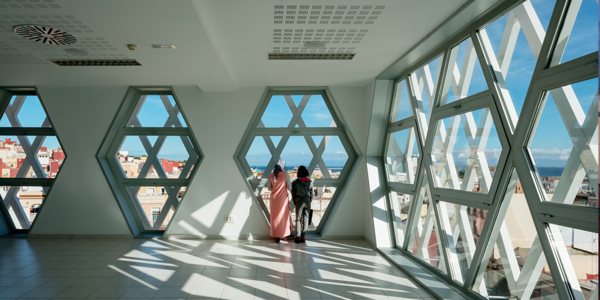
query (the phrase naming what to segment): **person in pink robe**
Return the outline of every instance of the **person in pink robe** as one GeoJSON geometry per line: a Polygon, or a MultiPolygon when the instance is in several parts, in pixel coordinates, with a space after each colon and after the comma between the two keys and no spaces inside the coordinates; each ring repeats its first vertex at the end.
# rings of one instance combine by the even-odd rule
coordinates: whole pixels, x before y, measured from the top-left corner
{"type": "Polygon", "coordinates": [[[267,184],[267,188],[271,191],[270,202],[270,236],[275,238],[276,242],[279,242],[281,238],[289,236],[292,231],[290,204],[288,194],[288,190],[291,190],[291,180],[288,174],[285,170],[285,160],[279,159],[276,164],[267,184]]]}

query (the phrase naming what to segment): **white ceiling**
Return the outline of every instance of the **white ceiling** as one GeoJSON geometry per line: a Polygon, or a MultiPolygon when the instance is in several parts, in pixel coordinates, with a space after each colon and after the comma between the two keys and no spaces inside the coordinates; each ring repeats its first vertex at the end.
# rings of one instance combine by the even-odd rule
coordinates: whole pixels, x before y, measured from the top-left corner
{"type": "Polygon", "coordinates": [[[224,91],[246,86],[364,85],[372,80],[468,1],[466,0],[354,0],[338,1],[306,0],[298,1],[254,0],[250,1],[232,0],[45,0],[46,8],[26,8],[24,4],[35,4],[35,0],[0,1],[0,86],[57,85],[197,85],[204,91],[224,91]],[[318,30],[335,33],[328,45],[330,51],[357,53],[352,61],[289,60],[279,61],[267,61],[267,54],[274,51],[302,51],[301,47],[306,39],[315,37],[318,30]],[[71,46],[48,46],[25,40],[11,32],[12,27],[21,24],[49,25],[72,32],[81,41],[71,46]],[[90,59],[113,58],[136,58],[142,67],[61,67],[48,63],[48,59],[76,59],[63,51],[66,47],[88,50],[90,59]],[[290,24],[276,23],[275,5],[284,5],[284,16],[288,15],[287,5],[297,5],[294,16],[300,16],[300,5],[309,5],[311,13],[314,5],[322,5],[317,24],[290,24]],[[352,18],[351,24],[330,24],[337,11],[344,11],[344,17],[363,12],[365,22],[361,24],[352,18]],[[298,43],[275,43],[278,32],[284,33],[286,29],[303,32],[298,43]],[[153,49],[150,44],[175,44],[176,50],[153,49]],[[335,5],[330,19],[323,18],[326,5],[335,5]],[[338,33],[350,43],[333,43],[338,33]],[[137,44],[138,50],[128,51],[126,44],[137,44]],[[377,9],[364,5],[385,5],[377,9]],[[345,4],[347,9],[337,9],[345,4]],[[368,19],[374,24],[365,24],[368,19]]]}

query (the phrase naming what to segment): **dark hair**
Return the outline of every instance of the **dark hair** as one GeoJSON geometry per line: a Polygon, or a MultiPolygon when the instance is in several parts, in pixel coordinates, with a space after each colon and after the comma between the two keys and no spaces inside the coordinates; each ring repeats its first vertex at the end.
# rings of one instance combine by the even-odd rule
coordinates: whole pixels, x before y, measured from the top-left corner
{"type": "Polygon", "coordinates": [[[309,173],[306,167],[305,166],[301,166],[298,168],[297,175],[298,178],[307,177],[309,176],[309,173]]]}

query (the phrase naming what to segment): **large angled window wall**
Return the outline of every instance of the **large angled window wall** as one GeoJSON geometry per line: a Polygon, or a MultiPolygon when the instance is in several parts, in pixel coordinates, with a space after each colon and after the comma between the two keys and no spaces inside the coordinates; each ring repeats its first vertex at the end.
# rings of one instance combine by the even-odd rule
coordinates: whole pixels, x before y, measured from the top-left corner
{"type": "Polygon", "coordinates": [[[98,158],[120,203],[122,209],[135,232],[160,234],[165,231],[180,203],[202,157],[200,150],[172,91],[168,90],[140,89],[130,89],[113,125],[98,154],[98,158]]]}
{"type": "Polygon", "coordinates": [[[23,89],[9,90],[0,90],[0,106],[2,110],[2,115],[0,121],[0,188],[0,213],[13,233],[24,233],[29,231],[33,225],[37,217],[42,211],[43,204],[60,169],[66,159],[66,155],[59,141],[53,126],[40,98],[34,89],[23,89]]]}
{"type": "Polygon", "coordinates": [[[500,14],[475,21],[463,37],[422,59],[398,76],[388,109],[389,120],[383,154],[391,219],[392,241],[398,249],[435,276],[473,296],[495,299],[598,299],[598,118],[598,55],[596,42],[598,38],[598,2],[592,0],[572,1],[517,1],[500,14]]]}
{"type": "MultiPolygon", "coordinates": [[[[331,210],[342,191],[357,158],[356,149],[342,120],[332,102],[330,93],[323,89],[316,90],[304,89],[294,90],[271,88],[263,98],[239,147],[235,157],[241,172],[245,178],[268,219],[270,214],[270,192],[265,188],[277,160],[281,158],[286,162],[286,170],[293,181],[296,177],[297,168],[302,165],[306,166],[315,185],[315,196],[311,204],[313,211],[312,223],[309,227],[309,231],[320,233],[331,210]]],[[[291,218],[295,217],[294,209],[291,218]]]]}

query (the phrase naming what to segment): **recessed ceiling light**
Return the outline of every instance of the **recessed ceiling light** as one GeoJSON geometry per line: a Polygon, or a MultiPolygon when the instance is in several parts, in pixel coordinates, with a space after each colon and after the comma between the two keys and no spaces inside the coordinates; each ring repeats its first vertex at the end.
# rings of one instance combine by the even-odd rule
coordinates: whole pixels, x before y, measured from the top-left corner
{"type": "Polygon", "coordinates": [[[64,31],[46,26],[38,25],[18,25],[13,28],[13,31],[20,36],[26,39],[36,42],[51,45],[69,45],[73,44],[77,42],[77,38],[73,35],[64,31]]]}
{"type": "Polygon", "coordinates": [[[309,43],[305,43],[304,46],[306,48],[312,49],[316,49],[325,48],[326,46],[326,44],[322,42],[307,42],[309,43]]]}
{"type": "Polygon", "coordinates": [[[85,56],[89,54],[88,52],[80,49],[74,48],[69,48],[64,50],[67,53],[71,55],[78,56],[85,56]]]}
{"type": "Polygon", "coordinates": [[[176,49],[175,45],[169,44],[153,44],[151,45],[153,48],[162,49],[176,49]]]}

